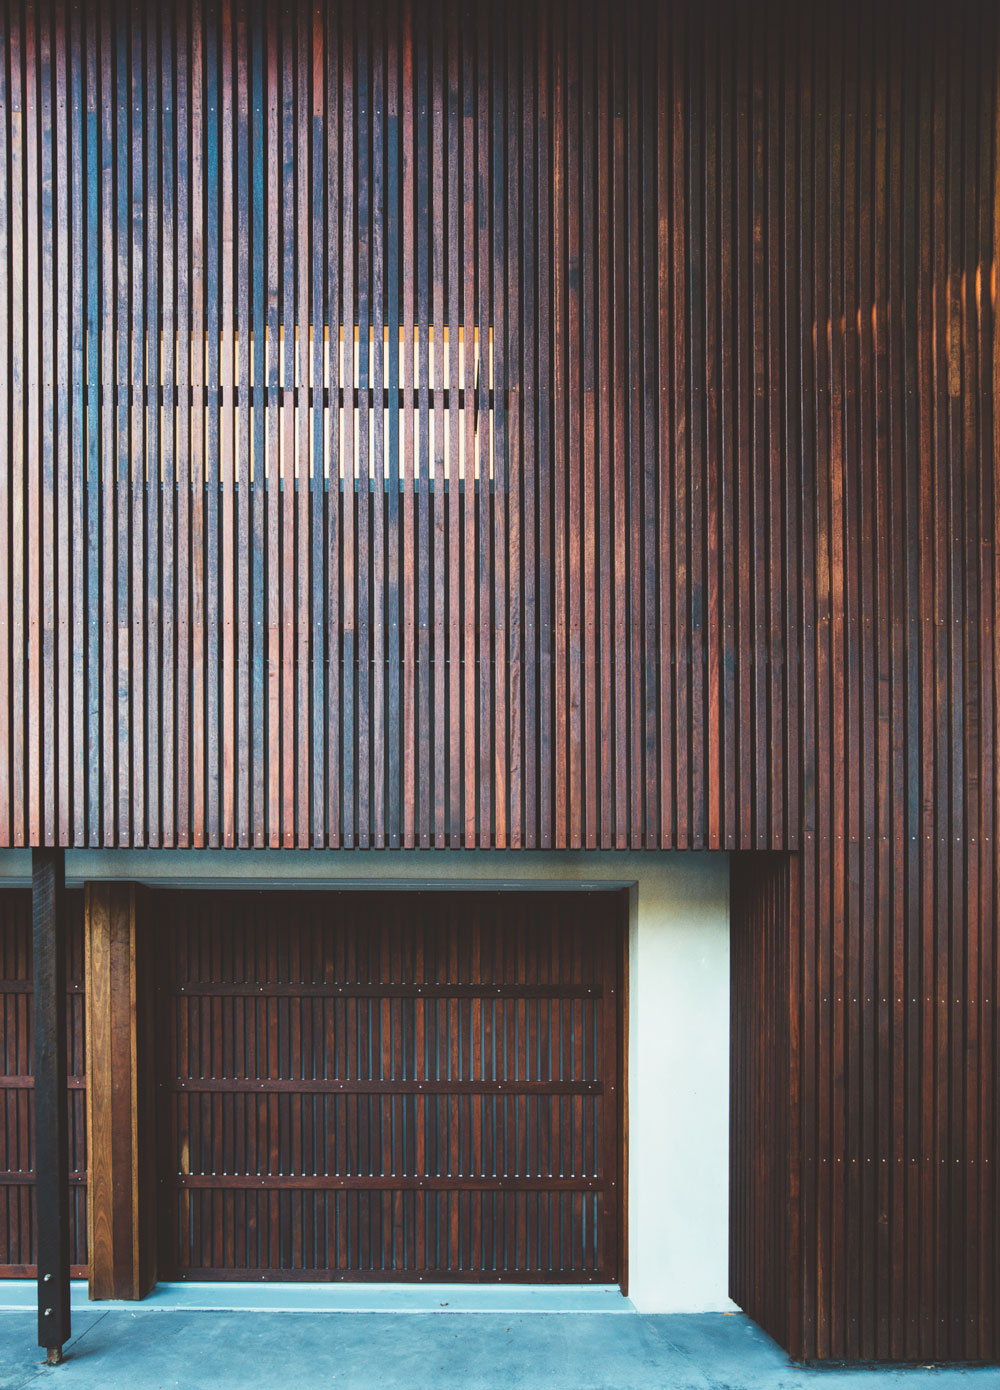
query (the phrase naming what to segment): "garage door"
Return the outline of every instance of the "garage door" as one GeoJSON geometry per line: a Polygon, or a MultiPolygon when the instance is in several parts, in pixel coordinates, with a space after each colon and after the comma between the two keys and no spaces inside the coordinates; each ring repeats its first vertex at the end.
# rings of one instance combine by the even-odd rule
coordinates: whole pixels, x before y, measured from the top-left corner
{"type": "Polygon", "coordinates": [[[612,1281],[619,1279],[621,1046],[619,1017],[624,897],[619,893],[418,893],[296,894],[166,893],[159,904],[158,1049],[162,1278],[612,1281]]]}

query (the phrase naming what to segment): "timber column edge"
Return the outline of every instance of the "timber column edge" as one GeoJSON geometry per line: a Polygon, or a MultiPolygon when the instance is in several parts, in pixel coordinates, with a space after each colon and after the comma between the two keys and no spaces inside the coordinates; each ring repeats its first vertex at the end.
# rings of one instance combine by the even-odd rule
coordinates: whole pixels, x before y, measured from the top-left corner
{"type": "Polygon", "coordinates": [[[149,895],[141,886],[118,883],[88,883],[85,892],[85,937],[88,1199],[89,1298],[142,1299],[156,1284],[155,1153],[154,1123],[149,895]]]}

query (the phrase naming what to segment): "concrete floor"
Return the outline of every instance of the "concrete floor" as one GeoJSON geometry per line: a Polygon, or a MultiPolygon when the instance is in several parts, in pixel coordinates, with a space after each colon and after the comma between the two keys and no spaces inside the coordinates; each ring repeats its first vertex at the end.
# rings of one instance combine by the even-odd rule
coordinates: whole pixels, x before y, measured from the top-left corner
{"type": "Polygon", "coordinates": [[[403,1387],[408,1390],[498,1390],[516,1387],[570,1390],[782,1390],[904,1387],[908,1390],[1000,1389],[1000,1368],[848,1369],[795,1367],[767,1336],[741,1314],[644,1316],[632,1311],[623,1316],[597,1312],[413,1313],[202,1311],[163,1305],[90,1305],[73,1311],[73,1339],[62,1367],[45,1367],[35,1344],[36,1316],[27,1310],[0,1311],[0,1390],[93,1387],[103,1390],[181,1387],[186,1390],[252,1387],[256,1390],[301,1390],[305,1387],[403,1387]]]}

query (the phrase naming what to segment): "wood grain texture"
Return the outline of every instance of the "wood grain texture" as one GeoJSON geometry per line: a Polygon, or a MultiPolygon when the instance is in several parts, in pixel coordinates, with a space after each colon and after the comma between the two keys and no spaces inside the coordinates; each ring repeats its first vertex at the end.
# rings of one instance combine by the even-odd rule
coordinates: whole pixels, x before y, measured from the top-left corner
{"type": "MultiPolygon", "coordinates": [[[[36,1248],[33,1155],[32,970],[31,891],[26,889],[4,889],[0,894],[0,1277],[32,1278],[36,1273],[36,1248]]],[[[84,961],[83,892],[72,889],[66,893],[67,931],[67,992],[66,1005],[70,1271],[73,1278],[87,1277],[87,1184],[84,961]]]]}
{"type": "MultiPolygon", "coordinates": [[[[746,1275],[741,1295],[799,1355],[923,1359],[1000,1355],[996,1136],[998,1056],[998,479],[1000,139],[997,12],[983,0],[945,7],[714,0],[706,7],[512,4],[503,15],[445,0],[424,4],[248,6],[190,1],[150,15],[135,5],[5,5],[0,12],[0,352],[11,365],[0,400],[0,670],[0,840],[5,844],[371,845],[708,848],[789,854],[787,961],[787,1187],[746,1188],[736,1225],[750,1243],[784,1228],[788,1252],[785,1313],[746,1275]]],[[[754,872],[738,880],[750,914],[764,890],[754,872]]]]}
{"type": "Polygon", "coordinates": [[[162,1277],[201,1278],[596,1281],[618,1278],[621,1184],[619,1140],[622,1058],[620,970],[625,903],[623,893],[275,894],[169,892],[159,895],[157,999],[162,1277]]]}
{"type": "MultiPolygon", "coordinates": [[[[686,27],[666,9],[649,45],[638,17],[622,29],[603,3],[577,15],[559,4],[466,16],[452,5],[292,5],[286,25],[271,7],[190,2],[153,16],[130,4],[3,11],[4,336],[14,366],[3,402],[0,519],[12,562],[0,582],[0,629],[10,697],[0,710],[0,839],[103,845],[794,846],[800,827],[784,806],[799,763],[778,761],[790,692],[764,678],[784,631],[782,527],[766,510],[783,480],[776,411],[747,438],[736,492],[713,487],[701,414],[718,371],[710,309],[724,316],[703,252],[705,163],[688,132],[709,122],[704,84],[688,78],[686,27]],[[746,578],[758,528],[764,539],[728,635],[705,607],[738,539],[746,578]],[[720,721],[722,680],[735,676],[742,723],[720,721]]],[[[758,193],[754,225],[741,202],[714,236],[742,247],[766,211],[758,193]]],[[[776,325],[759,311],[748,322],[776,362],[776,325]]],[[[747,309],[775,286],[749,282],[747,309]]]]}
{"type": "Polygon", "coordinates": [[[788,1002],[789,989],[790,862],[788,856],[740,853],[733,858],[731,876],[732,914],[731,920],[732,1022],[730,1042],[732,1074],[730,1098],[730,1295],[782,1344],[787,1345],[791,1326],[790,1303],[794,1275],[788,1264],[791,1180],[788,1094],[790,1054],[788,1002]]]}
{"type": "MultiPolygon", "coordinates": [[[[772,861],[739,857],[733,870],[733,1126],[731,1273],[733,1296],[796,1355],[826,1359],[996,1359],[1000,1308],[994,1135],[997,1118],[997,577],[996,288],[991,280],[998,224],[997,27],[988,6],[924,15],[901,36],[890,6],[871,11],[803,9],[771,35],[748,33],[747,129],[765,164],[748,168],[748,203],[770,255],[747,268],[757,320],[746,350],[762,383],[782,382],[781,416],[752,416],[768,450],[762,478],[749,452],[751,493],[764,481],[763,529],[751,524],[746,598],[756,605],[758,558],[781,553],[793,583],[776,592],[765,574],[766,611],[784,613],[770,637],[771,672],[758,688],[772,701],[786,691],[787,713],[776,721],[754,694],[737,730],[765,740],[783,758],[748,807],[752,825],[780,807],[792,856],[772,861]],[[776,84],[784,94],[784,122],[772,102],[776,84]],[[776,257],[775,234],[795,251],[776,257]]],[[[707,40],[728,63],[727,43],[707,26],[707,40]]],[[[762,650],[756,629],[747,652],[762,650]]]]}
{"type": "Polygon", "coordinates": [[[89,1296],[93,1299],[141,1299],[156,1284],[156,1197],[152,1135],[152,1042],[147,897],[142,889],[130,884],[88,884],[85,890],[85,943],[87,1103],[89,1170],[88,1206],[89,1296]]]}

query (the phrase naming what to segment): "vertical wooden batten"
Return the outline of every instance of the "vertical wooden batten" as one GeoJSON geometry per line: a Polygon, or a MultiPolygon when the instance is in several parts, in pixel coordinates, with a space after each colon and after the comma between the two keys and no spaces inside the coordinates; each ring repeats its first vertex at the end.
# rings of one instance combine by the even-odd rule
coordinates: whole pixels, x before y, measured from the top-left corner
{"type": "MultiPolygon", "coordinates": [[[[0,846],[266,846],[690,850],[780,854],[734,870],[734,1195],[733,1290],[797,1358],[913,1361],[1000,1358],[1000,858],[995,851],[1000,805],[1000,312],[1000,8],[991,0],[942,5],[781,0],[475,6],[456,1],[141,5],[0,3],[0,363],[0,680],[0,846]]],[[[30,1226],[9,1264],[32,1260],[30,1226]]]]}
{"type": "Polygon", "coordinates": [[[86,1043],[89,1186],[88,1225],[90,1299],[141,1299],[156,1283],[154,1125],[151,1027],[150,1023],[147,895],[140,886],[125,884],[87,884],[85,900],[85,928],[87,1011],[86,1043]]]}

